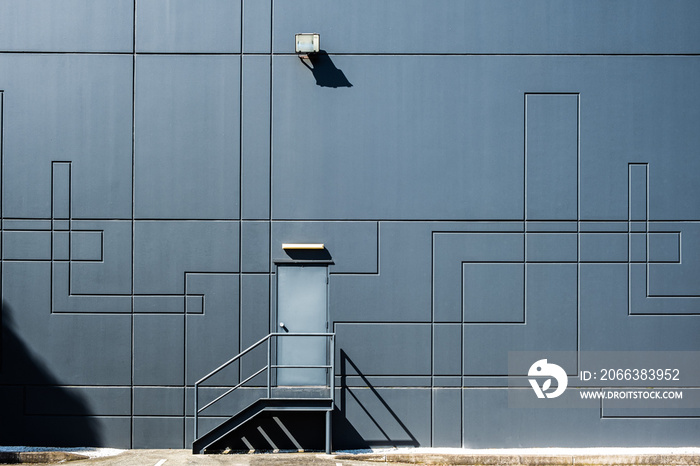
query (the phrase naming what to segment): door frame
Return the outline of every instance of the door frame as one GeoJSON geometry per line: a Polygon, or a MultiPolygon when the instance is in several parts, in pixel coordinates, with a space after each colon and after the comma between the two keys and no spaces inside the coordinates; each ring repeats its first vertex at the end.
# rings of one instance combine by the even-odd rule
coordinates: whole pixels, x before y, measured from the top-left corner
{"type": "MultiPolygon", "coordinates": [[[[326,272],[325,305],[325,333],[330,333],[331,324],[330,319],[330,274],[329,265],[333,265],[333,260],[280,260],[274,262],[275,268],[274,305],[270,305],[270,333],[280,333],[278,310],[279,304],[279,268],[292,266],[303,267],[311,266],[318,267],[324,267],[326,272]]],[[[274,342],[274,348],[271,350],[272,364],[278,364],[277,338],[274,342]]],[[[272,375],[272,382],[274,386],[278,386],[277,381],[277,370],[272,375]]],[[[334,357],[334,355],[328,356],[328,346],[329,342],[326,339],[325,343],[326,349],[325,353],[327,357],[334,357]]],[[[330,360],[325,363],[330,364],[330,360]]],[[[328,374],[328,368],[325,373],[328,374]]]]}

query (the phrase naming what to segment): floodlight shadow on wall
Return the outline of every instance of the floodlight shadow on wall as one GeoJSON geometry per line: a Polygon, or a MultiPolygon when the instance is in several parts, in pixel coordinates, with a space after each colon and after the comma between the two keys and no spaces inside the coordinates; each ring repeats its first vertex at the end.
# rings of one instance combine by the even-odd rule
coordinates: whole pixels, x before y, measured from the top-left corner
{"type": "Polygon", "coordinates": [[[343,72],[343,71],[337,68],[326,51],[320,48],[320,35],[316,33],[301,33],[295,35],[295,50],[304,66],[311,70],[318,86],[323,87],[337,88],[342,87],[352,87],[352,85],[343,72]]]}

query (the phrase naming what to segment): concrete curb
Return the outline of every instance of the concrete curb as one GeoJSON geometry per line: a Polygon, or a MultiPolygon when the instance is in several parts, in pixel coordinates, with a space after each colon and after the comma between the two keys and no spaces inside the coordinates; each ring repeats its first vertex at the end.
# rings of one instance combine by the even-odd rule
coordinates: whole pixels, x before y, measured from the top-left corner
{"type": "Polygon", "coordinates": [[[495,454],[432,454],[418,453],[414,454],[402,453],[371,454],[335,455],[336,460],[418,464],[431,465],[465,465],[474,466],[493,465],[516,466],[539,466],[554,465],[558,466],[595,465],[691,465],[696,466],[700,465],[700,455],[666,455],[662,454],[618,455],[521,455],[495,454]]]}
{"type": "Polygon", "coordinates": [[[0,452],[0,463],[9,464],[36,463],[55,463],[87,459],[90,457],[88,456],[70,452],[54,451],[46,451],[28,452],[0,452]]]}

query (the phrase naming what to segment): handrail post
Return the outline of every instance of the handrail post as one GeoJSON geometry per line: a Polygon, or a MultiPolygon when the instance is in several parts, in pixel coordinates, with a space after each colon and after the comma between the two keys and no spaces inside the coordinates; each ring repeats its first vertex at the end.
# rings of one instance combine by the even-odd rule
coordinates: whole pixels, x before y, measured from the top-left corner
{"type": "Polygon", "coordinates": [[[271,398],[271,345],[272,335],[268,338],[267,359],[267,399],[271,398]]]}
{"type": "Polygon", "coordinates": [[[326,411],[326,417],[325,415],[326,425],[326,429],[325,436],[326,434],[325,445],[325,453],[329,455],[332,453],[332,411],[326,411]]]}
{"type": "Polygon", "coordinates": [[[199,384],[195,383],[194,388],[194,440],[196,441],[198,437],[198,385],[199,384]]]}
{"type": "Polygon", "coordinates": [[[335,335],[331,333],[330,338],[330,350],[329,359],[330,357],[329,365],[331,366],[330,375],[330,388],[331,392],[330,394],[332,399],[334,399],[335,377],[335,335]]]}
{"type": "Polygon", "coordinates": [[[331,402],[331,409],[326,412],[326,441],[325,450],[326,454],[332,454],[332,413],[334,408],[335,386],[335,334],[330,335],[329,355],[330,361],[329,386],[331,402]]]}

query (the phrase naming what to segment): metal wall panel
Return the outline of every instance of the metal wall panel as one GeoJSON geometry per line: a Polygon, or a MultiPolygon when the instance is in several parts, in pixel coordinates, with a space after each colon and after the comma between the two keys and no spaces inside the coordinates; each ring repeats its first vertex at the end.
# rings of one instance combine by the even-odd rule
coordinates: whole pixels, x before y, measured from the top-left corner
{"type": "Polygon", "coordinates": [[[246,53],[270,53],[271,49],[272,23],[271,15],[272,5],[272,1],[247,1],[243,0],[243,51],[246,53]]]}
{"type": "Polygon", "coordinates": [[[133,0],[7,0],[0,4],[0,51],[36,52],[131,52],[133,44],[133,20],[134,4],[133,0]]]}
{"type": "Polygon", "coordinates": [[[590,1],[583,4],[574,1],[534,0],[525,3],[514,0],[481,0],[455,3],[449,0],[396,0],[380,2],[369,0],[330,3],[323,0],[275,0],[274,19],[275,31],[273,48],[276,53],[294,53],[292,37],[297,32],[321,32],[321,48],[331,53],[446,54],[578,54],[583,53],[606,54],[639,54],[698,53],[698,33],[694,23],[700,8],[693,0],[675,1],[673,9],[663,0],[647,0],[635,3],[633,8],[626,2],[590,1]]]}
{"type": "MultiPolygon", "coordinates": [[[[270,203],[270,165],[271,161],[270,152],[271,64],[271,56],[245,55],[242,58],[243,67],[242,71],[241,98],[241,171],[246,174],[241,180],[241,189],[242,219],[269,219],[270,203]]],[[[254,2],[254,4],[261,4],[266,2],[254,2]]],[[[252,3],[247,1],[246,6],[252,3]]]]}
{"type": "Polygon", "coordinates": [[[218,272],[233,273],[238,272],[239,260],[238,256],[239,222],[175,221],[137,221],[134,227],[134,257],[135,290],[138,294],[147,295],[170,294],[183,294],[187,273],[196,272],[218,272]]]}
{"type": "Polygon", "coordinates": [[[136,4],[136,51],[156,53],[239,53],[241,44],[241,0],[203,0],[195,2],[184,0],[138,0],[136,4]]]}
{"type": "Polygon", "coordinates": [[[18,218],[51,218],[52,180],[52,161],[71,162],[72,177],[69,191],[60,194],[81,200],[72,204],[72,218],[98,218],[115,219],[131,217],[131,124],[132,66],[130,57],[113,55],[33,54],[2,54],[0,58],[0,89],[12,97],[3,99],[3,145],[4,179],[3,216],[18,218]]]}
{"type": "Polygon", "coordinates": [[[181,219],[239,219],[239,162],[240,66],[238,57],[227,56],[169,55],[165,56],[140,56],[136,58],[135,93],[135,168],[135,213],[138,218],[181,219]]]}

